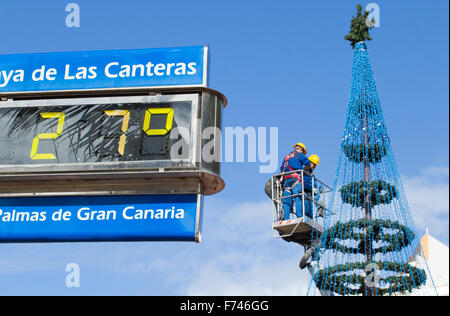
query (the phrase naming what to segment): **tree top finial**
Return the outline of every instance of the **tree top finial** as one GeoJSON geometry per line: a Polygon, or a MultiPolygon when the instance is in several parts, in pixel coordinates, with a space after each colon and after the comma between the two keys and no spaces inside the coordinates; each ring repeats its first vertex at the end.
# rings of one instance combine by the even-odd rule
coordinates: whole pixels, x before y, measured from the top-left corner
{"type": "Polygon", "coordinates": [[[353,48],[355,47],[356,43],[361,42],[366,40],[370,41],[372,39],[369,34],[369,30],[372,29],[375,21],[373,20],[368,22],[367,24],[369,12],[363,10],[362,6],[359,3],[357,6],[357,15],[352,18],[351,23],[351,28],[349,34],[345,35],[345,40],[350,41],[353,48]]]}

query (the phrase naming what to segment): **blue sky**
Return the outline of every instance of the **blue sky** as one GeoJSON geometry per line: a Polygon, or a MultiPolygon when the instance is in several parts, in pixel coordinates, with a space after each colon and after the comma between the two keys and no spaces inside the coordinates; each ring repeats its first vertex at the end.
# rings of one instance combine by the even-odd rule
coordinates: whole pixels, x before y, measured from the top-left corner
{"type": "MultiPolygon", "coordinates": [[[[43,1],[3,0],[0,5],[0,54],[109,49],[122,49],[206,45],[210,47],[210,87],[219,90],[227,96],[229,104],[224,111],[223,126],[278,127],[280,160],[298,140],[305,143],[311,153],[317,153],[322,159],[316,174],[327,183],[333,184],[350,88],[352,52],[349,42],[344,41],[357,1],[202,1],[152,1],[130,0],[126,1],[74,0],[81,8],[81,27],[69,29],[65,25],[67,1],[43,1]]],[[[0,295],[15,294],[119,294],[167,295],[202,294],[302,294],[308,277],[296,267],[302,248],[271,238],[271,210],[262,188],[269,175],[258,173],[259,163],[222,163],[222,175],[227,188],[219,194],[205,199],[203,242],[199,244],[173,243],[128,243],[1,245],[0,270],[0,295]],[[65,287],[65,265],[71,262],[79,263],[81,270],[81,288],[65,287]],[[290,278],[290,284],[279,284],[280,277],[290,278]]],[[[431,234],[448,245],[449,69],[448,1],[380,1],[380,27],[371,32],[373,38],[368,47],[388,130],[416,224],[421,233],[428,226],[431,234]]]]}

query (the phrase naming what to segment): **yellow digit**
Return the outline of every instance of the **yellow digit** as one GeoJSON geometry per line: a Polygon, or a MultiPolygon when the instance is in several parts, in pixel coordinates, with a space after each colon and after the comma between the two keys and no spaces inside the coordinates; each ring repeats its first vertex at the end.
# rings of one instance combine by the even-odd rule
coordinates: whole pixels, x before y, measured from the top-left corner
{"type": "Polygon", "coordinates": [[[173,121],[174,117],[174,110],[171,108],[150,108],[146,111],[144,120],[143,129],[149,136],[158,135],[164,135],[168,133],[172,128],[173,121]],[[167,114],[166,123],[166,124],[165,128],[161,129],[151,129],[150,126],[151,114],[167,114]]]}
{"type": "MultiPolygon", "coordinates": [[[[122,129],[123,134],[127,131],[129,122],[130,114],[131,113],[127,110],[104,110],[105,114],[109,116],[123,116],[122,129]]],[[[126,135],[122,134],[120,138],[118,151],[123,157],[125,145],[126,139],[126,135]]]]}
{"type": "Polygon", "coordinates": [[[57,133],[42,133],[33,139],[33,141],[30,155],[31,159],[35,160],[52,159],[57,159],[54,155],[50,153],[42,154],[37,154],[39,140],[44,139],[56,139],[62,132],[65,118],[65,114],[61,112],[48,112],[39,114],[45,119],[50,118],[58,118],[57,133]]]}

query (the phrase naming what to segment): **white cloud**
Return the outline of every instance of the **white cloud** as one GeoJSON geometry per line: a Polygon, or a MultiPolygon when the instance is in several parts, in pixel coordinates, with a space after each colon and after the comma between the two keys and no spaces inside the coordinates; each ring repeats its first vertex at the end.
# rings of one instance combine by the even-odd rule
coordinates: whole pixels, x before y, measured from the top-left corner
{"type": "Polygon", "coordinates": [[[448,243],[449,233],[449,167],[429,167],[420,174],[412,177],[404,177],[402,179],[415,224],[418,229],[424,230],[429,227],[430,233],[443,242],[448,243]]]}
{"type": "MultiPolygon", "coordinates": [[[[191,282],[187,290],[187,295],[217,295],[221,296],[234,295],[266,296],[279,295],[287,296],[292,295],[300,296],[305,294],[309,283],[309,279],[306,274],[300,271],[294,260],[277,260],[258,258],[251,261],[248,268],[231,270],[226,268],[219,262],[212,261],[207,263],[202,269],[195,280],[191,282]]],[[[240,260],[244,260],[247,264],[248,256],[244,256],[240,260]]],[[[235,260],[239,263],[239,258],[234,257],[235,260]]]]}
{"type": "Polygon", "coordinates": [[[208,206],[209,211],[214,213],[214,218],[210,220],[205,228],[205,246],[217,245],[219,249],[205,258],[191,282],[186,286],[186,295],[305,295],[309,284],[309,276],[307,271],[301,271],[298,267],[298,262],[303,251],[300,246],[273,238],[271,227],[272,223],[271,202],[247,202],[234,205],[208,206]]]}

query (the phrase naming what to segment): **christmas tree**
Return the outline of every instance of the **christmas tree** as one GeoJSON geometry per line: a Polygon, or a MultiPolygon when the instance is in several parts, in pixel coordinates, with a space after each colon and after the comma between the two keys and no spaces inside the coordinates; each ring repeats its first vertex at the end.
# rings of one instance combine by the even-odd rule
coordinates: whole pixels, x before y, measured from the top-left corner
{"type": "Polygon", "coordinates": [[[387,131],[366,46],[363,40],[370,40],[368,33],[370,28],[366,22],[368,12],[362,13],[362,8],[358,4],[357,15],[352,21],[350,34],[345,37],[351,42],[354,49],[351,90],[334,187],[335,189],[329,204],[333,215],[326,215],[324,221],[324,232],[320,237],[314,231],[312,240],[320,240],[314,251],[314,260],[312,264],[312,280],[307,293],[314,294],[318,291],[330,295],[361,295],[368,296],[409,294],[428,286],[428,294],[436,294],[426,266],[423,262],[418,263],[416,250],[419,242],[387,131]]]}

